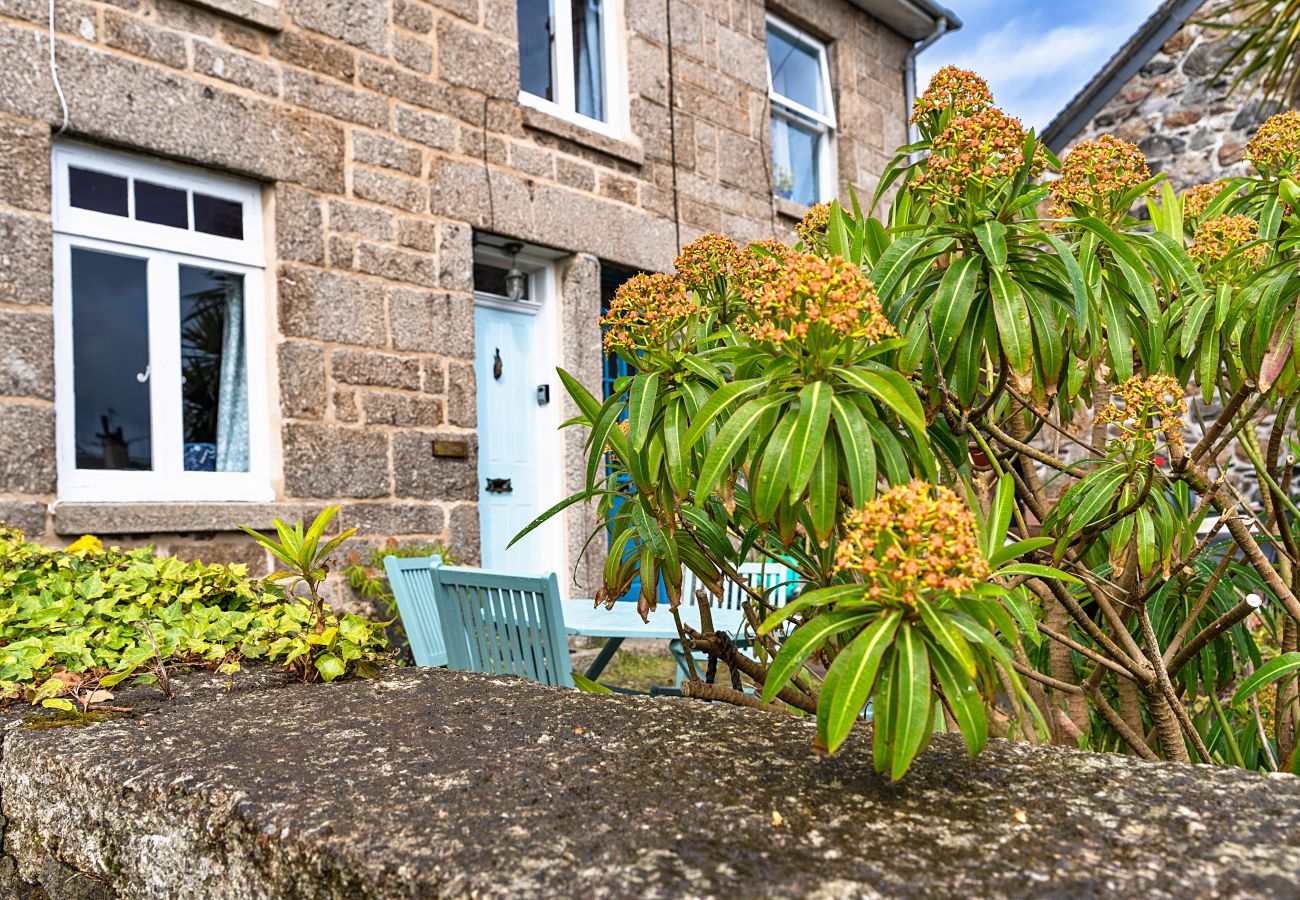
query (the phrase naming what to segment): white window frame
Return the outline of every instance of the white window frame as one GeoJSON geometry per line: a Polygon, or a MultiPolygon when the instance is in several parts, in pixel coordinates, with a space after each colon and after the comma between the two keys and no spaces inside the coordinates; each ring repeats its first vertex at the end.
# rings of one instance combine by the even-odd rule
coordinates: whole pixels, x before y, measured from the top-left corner
{"type": "MultiPolygon", "coordinates": [[[[838,182],[837,157],[835,148],[837,127],[828,48],[827,44],[770,12],[766,16],[767,26],[786,33],[792,38],[815,49],[817,53],[827,111],[822,114],[778,93],[774,88],[769,55],[767,66],[769,97],[772,117],[787,120],[815,130],[819,133],[818,146],[818,170],[820,175],[817,201],[828,201],[835,196],[838,182]]],[[[772,166],[773,160],[769,159],[768,166],[772,166]]]]}
{"type": "MultiPolygon", "coordinates": [[[[56,446],[59,500],[88,502],[229,501],[267,502],[275,499],[270,473],[270,419],[268,390],[265,270],[260,188],[252,184],[214,176],[190,168],[81,145],[57,144],[52,154],[53,206],[56,446]],[[151,437],[154,469],[148,471],[77,469],[76,456],[71,260],[74,247],[147,260],[151,437]],[[184,471],[180,341],[179,271],[182,265],[214,269],[242,275],[249,412],[249,470],[245,472],[190,472],[184,471]],[[69,167],[78,167],[202,193],[243,203],[243,239],[237,240],[71,207],[67,188],[69,167]]],[[[134,214],[134,189],[128,188],[128,213],[134,214]]]]}
{"type": "Polygon", "coordinates": [[[573,50],[571,0],[549,0],[555,31],[552,46],[551,70],[556,97],[554,101],[528,92],[521,87],[518,97],[520,104],[617,140],[625,140],[630,130],[624,18],[624,0],[601,0],[604,4],[602,39],[603,77],[605,94],[606,120],[599,120],[576,112],[576,89],[572,65],[560,65],[561,60],[572,60],[573,50]]]}

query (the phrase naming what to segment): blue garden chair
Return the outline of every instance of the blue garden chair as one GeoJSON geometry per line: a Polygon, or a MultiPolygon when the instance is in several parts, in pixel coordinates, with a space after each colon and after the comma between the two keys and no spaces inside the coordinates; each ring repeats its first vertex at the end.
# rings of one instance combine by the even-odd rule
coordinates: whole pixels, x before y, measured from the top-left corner
{"type": "Polygon", "coordinates": [[[574,687],[556,574],[533,577],[501,574],[478,569],[441,566],[431,567],[434,597],[449,668],[495,674],[511,674],[553,686],[574,687]]]}
{"type": "MultiPolygon", "coordinates": [[[[776,606],[782,606],[788,601],[795,587],[791,571],[787,566],[777,563],[750,562],[741,564],[737,570],[754,590],[767,593],[769,601],[776,606]]],[[[740,586],[729,579],[723,579],[723,595],[721,599],[710,597],[720,608],[739,609],[748,596],[740,586]]],[[[702,586],[691,572],[685,570],[682,589],[682,605],[691,609],[697,605],[695,591],[702,586]]],[[[679,639],[674,639],[670,644],[670,650],[678,664],[678,681],[686,680],[689,675],[685,649],[679,639]]],[[[693,656],[699,666],[707,660],[703,653],[695,652],[693,656]]],[[[737,633],[733,638],[740,639],[742,635],[737,633]]]]}
{"type": "Polygon", "coordinates": [[[433,568],[441,565],[441,557],[404,557],[388,556],[384,559],[384,567],[415,662],[420,666],[446,666],[448,659],[436,604],[433,568]]]}

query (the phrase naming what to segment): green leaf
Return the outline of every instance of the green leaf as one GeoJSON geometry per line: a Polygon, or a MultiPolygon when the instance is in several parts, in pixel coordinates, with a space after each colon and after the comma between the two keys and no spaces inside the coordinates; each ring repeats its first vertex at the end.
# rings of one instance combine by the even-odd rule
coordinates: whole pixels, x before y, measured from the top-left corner
{"type": "Polygon", "coordinates": [[[931,320],[935,342],[941,363],[946,363],[957,343],[958,338],[967,324],[968,313],[975,296],[981,270],[981,262],[977,256],[958,257],[946,271],[931,304],[931,320]]]}
{"type": "Polygon", "coordinates": [[[852,368],[835,367],[831,371],[852,387],[864,391],[879,401],[896,414],[911,431],[914,440],[924,441],[926,429],[924,412],[915,391],[905,377],[891,370],[859,366],[852,368]]]}
{"type": "Polygon", "coordinates": [[[1004,576],[1026,575],[1041,578],[1053,579],[1072,584],[1084,584],[1081,580],[1070,574],[1055,568],[1038,564],[1028,563],[1017,563],[997,570],[996,575],[1004,576]]]}
{"type": "Polygon", "coordinates": [[[911,626],[905,623],[900,627],[894,647],[897,658],[896,683],[894,687],[897,694],[896,708],[897,716],[893,724],[893,736],[890,771],[891,780],[896,781],[904,775],[925,741],[932,726],[931,712],[932,702],[928,654],[920,634],[911,626]]]}
{"type": "Polygon", "coordinates": [[[1005,268],[1007,261],[1006,226],[996,220],[988,220],[975,228],[976,238],[994,270],[1005,268]]]}
{"type": "Polygon", "coordinates": [[[687,428],[685,403],[679,399],[672,399],[665,406],[663,441],[667,464],[668,475],[676,497],[683,497],[687,493],[690,483],[690,451],[684,449],[683,436],[687,428]]]}
{"type": "Polygon", "coordinates": [[[61,699],[46,699],[41,701],[41,707],[52,709],[75,713],[77,710],[75,705],[71,700],[61,699]]]}
{"type": "Polygon", "coordinates": [[[557,368],[557,372],[566,390],[587,419],[588,423],[594,423],[598,418],[601,407],[601,403],[576,379],[562,368],[557,368]]]}
{"type": "Polygon", "coordinates": [[[1028,308],[1019,286],[1003,271],[995,270],[990,272],[990,286],[993,298],[993,309],[999,337],[1005,355],[1013,373],[1023,377],[1029,376],[1033,368],[1033,342],[1028,308]]]}
{"type": "Polygon", "coordinates": [[[846,467],[845,471],[854,505],[861,506],[875,494],[876,464],[874,446],[865,419],[857,406],[840,397],[834,397],[832,403],[832,413],[839,445],[844,457],[846,467]]]}
{"type": "Polygon", "coordinates": [[[787,411],[768,440],[753,477],[754,482],[751,487],[755,515],[759,522],[766,523],[771,521],[789,485],[794,458],[793,447],[794,436],[799,415],[794,411],[787,411]]]}
{"type": "Polygon", "coordinates": [[[866,588],[858,584],[847,584],[805,591],[795,599],[771,613],[759,628],[759,635],[766,635],[787,619],[805,610],[817,607],[833,605],[837,602],[859,600],[866,596],[866,588]]]}
{"type": "Polygon", "coordinates": [[[760,698],[763,703],[769,703],[790,680],[807,659],[833,635],[868,623],[872,617],[868,614],[853,612],[831,612],[816,617],[797,628],[783,644],[773,661],[760,698]]]}
{"type": "Polygon", "coordinates": [[[743,398],[756,391],[763,385],[765,379],[755,378],[750,380],[732,382],[720,388],[711,395],[695,416],[683,440],[683,447],[688,448],[693,447],[720,412],[729,404],[743,398]]]}
{"type": "MultiPolygon", "coordinates": [[[[778,395],[757,398],[746,403],[727,421],[713,442],[701,468],[694,494],[698,502],[709,495],[719,482],[738,451],[743,447],[750,437],[750,432],[764,412],[785,403],[788,397],[778,395]]],[[[692,444],[689,433],[686,440],[688,447],[692,444]]]]}
{"type": "Polygon", "coordinates": [[[511,539],[507,550],[538,527],[552,517],[572,505],[599,496],[614,493],[604,489],[593,489],[583,491],[573,495],[557,503],[542,513],[511,539]]]}
{"type": "Polygon", "coordinates": [[[316,658],[313,663],[324,681],[331,682],[345,674],[346,667],[343,661],[333,654],[326,653],[316,658]]]}
{"type": "Polygon", "coordinates": [[[987,744],[988,732],[987,711],[971,675],[954,662],[943,649],[935,647],[929,655],[929,663],[937,677],[946,699],[966,743],[969,754],[973,756],[981,752],[987,744]]]}
{"type": "Polygon", "coordinates": [[[1282,678],[1300,669],[1300,652],[1290,652],[1282,654],[1260,668],[1242,682],[1233,695],[1233,702],[1238,703],[1248,698],[1265,685],[1282,678]]]}
{"type": "Polygon", "coordinates": [[[791,450],[793,462],[790,471],[789,493],[792,503],[800,496],[810,479],[824,441],[831,414],[834,393],[831,387],[823,381],[813,381],[802,389],[799,394],[800,406],[793,433],[791,450]]]}
{"type": "Polygon", "coordinates": [[[580,692],[598,694],[611,695],[615,693],[609,688],[591,679],[576,671],[571,673],[571,676],[575,686],[580,692]]]}
{"type": "Polygon", "coordinates": [[[656,372],[634,376],[629,394],[629,423],[628,434],[630,447],[638,452],[645,444],[655,412],[658,390],[659,374],[656,372]]]}
{"type": "Polygon", "coordinates": [[[814,536],[818,543],[824,546],[834,532],[836,524],[836,512],[839,494],[838,469],[838,453],[835,445],[827,444],[820,448],[810,482],[809,493],[809,514],[813,527],[814,536]]]}
{"type": "Polygon", "coordinates": [[[817,720],[820,743],[833,753],[843,744],[865,705],[875,683],[882,659],[890,646],[902,616],[901,611],[893,611],[863,630],[837,656],[826,675],[818,703],[817,720]]]}
{"type": "Polygon", "coordinates": [[[976,670],[976,661],[969,645],[958,629],[946,617],[945,611],[937,609],[930,603],[920,603],[918,607],[922,621],[931,637],[951,655],[960,665],[967,675],[974,677],[976,670]]]}

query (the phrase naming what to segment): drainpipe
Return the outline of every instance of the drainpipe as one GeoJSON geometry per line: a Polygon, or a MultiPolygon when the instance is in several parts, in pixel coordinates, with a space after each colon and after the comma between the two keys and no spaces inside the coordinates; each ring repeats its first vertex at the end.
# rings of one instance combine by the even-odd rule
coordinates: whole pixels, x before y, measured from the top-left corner
{"type": "MultiPolygon", "coordinates": [[[[913,45],[906,55],[904,65],[905,95],[905,118],[910,119],[917,94],[916,73],[916,61],[919,54],[940,39],[949,29],[949,20],[941,15],[936,21],[934,30],[924,38],[913,45]]],[[[907,143],[914,143],[919,136],[914,125],[908,124],[907,143]]]]}

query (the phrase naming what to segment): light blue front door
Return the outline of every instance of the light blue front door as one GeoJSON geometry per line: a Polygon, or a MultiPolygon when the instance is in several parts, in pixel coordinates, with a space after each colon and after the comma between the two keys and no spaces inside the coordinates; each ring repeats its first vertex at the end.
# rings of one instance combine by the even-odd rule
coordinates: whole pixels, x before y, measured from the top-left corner
{"type": "Polygon", "coordinates": [[[506,549],[512,538],[543,511],[539,446],[542,439],[537,387],[545,379],[539,378],[537,315],[478,305],[475,312],[479,498],[482,567],[514,574],[531,575],[562,568],[562,561],[545,559],[544,548],[548,529],[538,529],[513,547],[506,549]]]}

